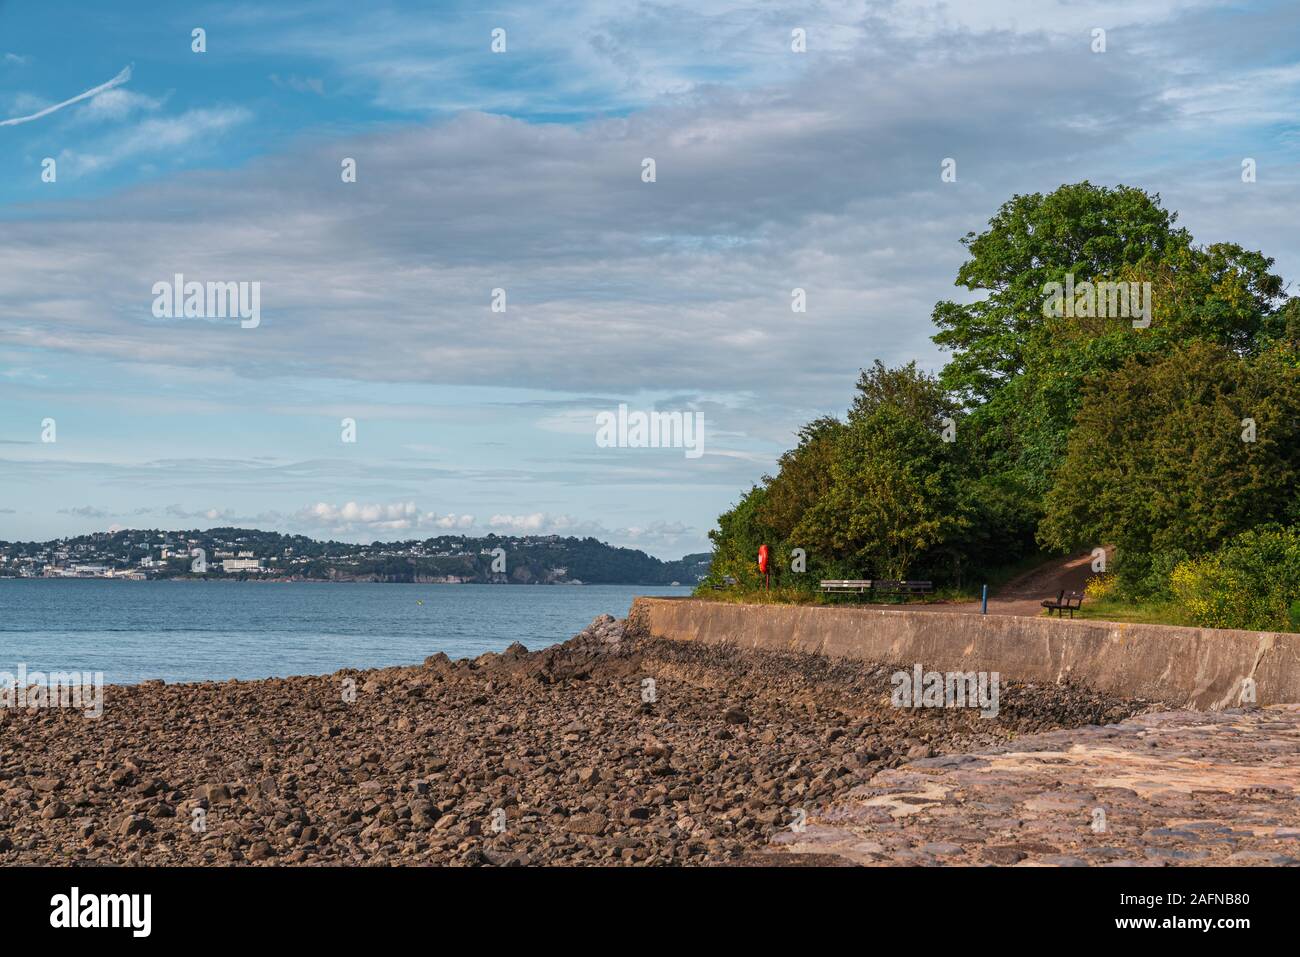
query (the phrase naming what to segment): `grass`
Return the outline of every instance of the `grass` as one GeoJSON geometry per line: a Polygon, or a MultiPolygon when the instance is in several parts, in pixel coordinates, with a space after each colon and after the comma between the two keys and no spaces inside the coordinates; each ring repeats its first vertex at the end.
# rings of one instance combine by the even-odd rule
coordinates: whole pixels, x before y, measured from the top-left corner
{"type": "Polygon", "coordinates": [[[828,604],[820,593],[811,593],[786,587],[775,587],[770,590],[747,590],[734,586],[718,590],[708,589],[698,589],[693,596],[705,600],[729,603],[762,604],[796,604],[809,605],[828,604]]]}
{"type": "MultiPolygon", "coordinates": [[[[946,589],[927,596],[878,596],[868,602],[855,595],[826,595],[787,588],[774,588],[770,591],[745,591],[734,587],[717,591],[707,591],[696,596],[706,600],[742,604],[826,605],[895,604],[900,606],[938,602],[956,602],[978,600],[978,592],[972,598],[969,591],[946,589]]],[[[1133,602],[1108,598],[1097,600],[1087,599],[1075,614],[1076,618],[1118,622],[1194,626],[1189,614],[1177,602],[1133,602]]],[[[1002,579],[1004,583],[1026,569],[1008,572],[1002,579]]],[[[994,587],[991,579],[990,590],[994,587]]]]}
{"type": "Polygon", "coordinates": [[[1195,625],[1185,608],[1173,601],[1161,601],[1133,602],[1112,598],[1104,598],[1096,600],[1085,599],[1082,606],[1074,615],[1079,618],[1123,622],[1191,626],[1195,625]]]}

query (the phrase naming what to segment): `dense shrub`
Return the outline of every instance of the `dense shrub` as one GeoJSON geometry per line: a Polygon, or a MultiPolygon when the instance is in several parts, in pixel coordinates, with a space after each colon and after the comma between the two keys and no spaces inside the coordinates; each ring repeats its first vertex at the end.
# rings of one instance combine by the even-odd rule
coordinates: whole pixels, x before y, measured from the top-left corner
{"type": "Polygon", "coordinates": [[[1089,578],[1086,583],[1084,591],[1087,598],[1094,602],[1114,598],[1116,583],[1115,575],[1108,574],[1101,574],[1089,578]]]}
{"type": "Polygon", "coordinates": [[[1179,564],[1171,575],[1171,589],[1197,623],[1209,627],[1275,631],[1300,631],[1297,606],[1300,601],[1300,528],[1271,525],[1241,533],[1212,554],[1179,564]]]}

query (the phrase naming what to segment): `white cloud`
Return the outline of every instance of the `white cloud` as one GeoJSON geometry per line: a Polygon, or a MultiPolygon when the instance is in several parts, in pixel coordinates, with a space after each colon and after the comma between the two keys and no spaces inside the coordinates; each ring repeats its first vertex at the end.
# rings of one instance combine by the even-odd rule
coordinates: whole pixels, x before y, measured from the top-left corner
{"type": "Polygon", "coordinates": [[[123,88],[116,88],[104,92],[91,99],[77,115],[78,121],[120,121],[136,113],[156,111],[161,107],[163,100],[123,88]]]}
{"type": "Polygon", "coordinates": [[[474,515],[462,514],[458,516],[449,512],[447,515],[434,519],[433,524],[442,529],[458,529],[462,530],[470,528],[474,525],[474,515]]]}
{"type": "Polygon", "coordinates": [[[213,150],[219,138],[234,128],[249,121],[253,114],[243,107],[220,107],[189,110],[175,116],[148,118],[125,130],[115,132],[81,147],[62,151],[59,157],[60,173],[66,170],[75,177],[103,171],[126,161],[150,156],[165,159],[169,153],[184,150],[189,157],[213,150]]]}
{"type": "Polygon", "coordinates": [[[440,516],[435,513],[422,510],[413,502],[367,504],[350,501],[340,505],[321,502],[300,510],[290,517],[290,522],[297,526],[337,533],[377,533],[407,531],[422,529],[463,530],[474,526],[473,515],[448,513],[440,516]]]}

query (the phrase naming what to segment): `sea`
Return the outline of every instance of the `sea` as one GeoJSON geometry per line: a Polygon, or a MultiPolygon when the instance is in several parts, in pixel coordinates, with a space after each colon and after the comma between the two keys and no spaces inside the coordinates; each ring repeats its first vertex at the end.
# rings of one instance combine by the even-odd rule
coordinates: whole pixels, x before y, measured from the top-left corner
{"type": "Polygon", "coordinates": [[[453,659],[502,650],[517,640],[533,651],[569,639],[602,613],[624,618],[636,595],[687,595],[689,587],[617,585],[443,585],[303,582],[137,581],[90,579],[0,579],[0,671],[16,674],[21,664],[29,672],[102,672],[105,684],[130,684],[158,677],[170,683],[332,673],[340,669],[419,664],[429,655],[442,651],[453,659]]]}

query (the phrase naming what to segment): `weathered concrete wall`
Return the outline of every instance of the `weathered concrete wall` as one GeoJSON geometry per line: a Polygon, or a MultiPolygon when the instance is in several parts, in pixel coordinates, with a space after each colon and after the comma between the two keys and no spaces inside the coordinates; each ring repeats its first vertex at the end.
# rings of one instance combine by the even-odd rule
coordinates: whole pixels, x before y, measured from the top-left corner
{"type": "Polygon", "coordinates": [[[704,600],[642,597],[635,600],[627,621],[633,632],[678,640],[729,643],[746,648],[801,651],[905,665],[920,663],[928,670],[996,671],[1010,679],[1053,683],[1069,676],[1100,690],[1164,701],[1174,706],[1213,710],[1239,705],[1244,678],[1254,678],[1259,705],[1300,702],[1300,635],[1010,616],[989,616],[931,611],[896,611],[848,607],[732,604],[704,600]]]}

